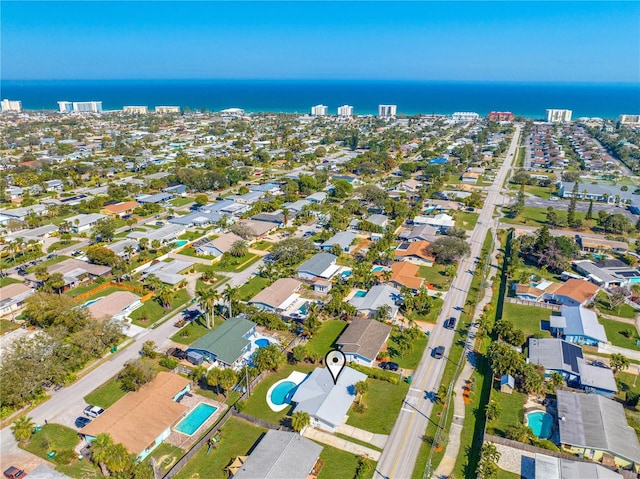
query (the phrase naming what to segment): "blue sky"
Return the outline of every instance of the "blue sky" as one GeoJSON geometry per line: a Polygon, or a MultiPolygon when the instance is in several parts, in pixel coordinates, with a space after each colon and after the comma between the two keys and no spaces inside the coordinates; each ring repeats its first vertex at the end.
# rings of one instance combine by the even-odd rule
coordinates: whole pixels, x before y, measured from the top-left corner
{"type": "Polygon", "coordinates": [[[2,79],[158,79],[179,78],[437,80],[557,82],[640,82],[640,2],[350,2],[119,2],[60,2],[2,1],[1,70],[2,79]]]}

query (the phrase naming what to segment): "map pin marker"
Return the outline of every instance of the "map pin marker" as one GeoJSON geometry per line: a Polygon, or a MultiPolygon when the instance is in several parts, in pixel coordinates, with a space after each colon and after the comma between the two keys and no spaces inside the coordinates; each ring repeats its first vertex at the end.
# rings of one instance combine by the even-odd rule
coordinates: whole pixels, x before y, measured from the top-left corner
{"type": "Polygon", "coordinates": [[[335,385],[337,382],[339,376],[346,364],[346,358],[343,352],[339,350],[330,350],[325,357],[325,364],[331,375],[335,385]]]}

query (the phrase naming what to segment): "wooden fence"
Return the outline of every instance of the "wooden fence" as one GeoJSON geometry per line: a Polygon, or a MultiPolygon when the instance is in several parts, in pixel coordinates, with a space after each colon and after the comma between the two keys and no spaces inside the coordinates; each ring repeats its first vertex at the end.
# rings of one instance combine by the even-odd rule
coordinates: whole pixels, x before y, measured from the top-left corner
{"type": "Polygon", "coordinates": [[[527,300],[519,298],[508,297],[504,299],[510,303],[531,306],[547,309],[554,311],[561,311],[562,305],[555,304],[530,300],[527,300]]]}
{"type": "Polygon", "coordinates": [[[150,292],[151,296],[141,288],[132,286],[125,284],[113,282],[107,282],[102,284],[101,284],[92,289],[81,294],[74,298],[74,301],[79,302],[104,290],[108,288],[113,287],[133,292],[139,294],[144,295],[142,300],[140,301],[144,302],[150,298],[154,294],[150,292]]]}

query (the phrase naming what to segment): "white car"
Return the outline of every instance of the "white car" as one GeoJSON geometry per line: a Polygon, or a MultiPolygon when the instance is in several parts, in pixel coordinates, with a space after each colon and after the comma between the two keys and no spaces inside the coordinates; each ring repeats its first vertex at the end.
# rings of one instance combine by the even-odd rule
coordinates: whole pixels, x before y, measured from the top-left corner
{"type": "Polygon", "coordinates": [[[104,412],[104,409],[97,406],[93,406],[89,405],[84,410],[84,414],[89,417],[93,418],[97,418],[99,416],[104,412]]]}

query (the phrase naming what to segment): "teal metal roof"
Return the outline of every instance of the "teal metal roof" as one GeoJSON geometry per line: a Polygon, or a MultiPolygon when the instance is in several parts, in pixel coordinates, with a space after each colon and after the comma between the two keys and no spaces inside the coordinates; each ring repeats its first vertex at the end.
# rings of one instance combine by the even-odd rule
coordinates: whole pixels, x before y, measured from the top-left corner
{"type": "Polygon", "coordinates": [[[227,364],[232,364],[242,355],[244,348],[251,342],[244,337],[256,326],[256,323],[246,319],[236,317],[226,321],[213,331],[200,338],[187,349],[192,350],[203,350],[215,355],[217,359],[227,364]]]}

